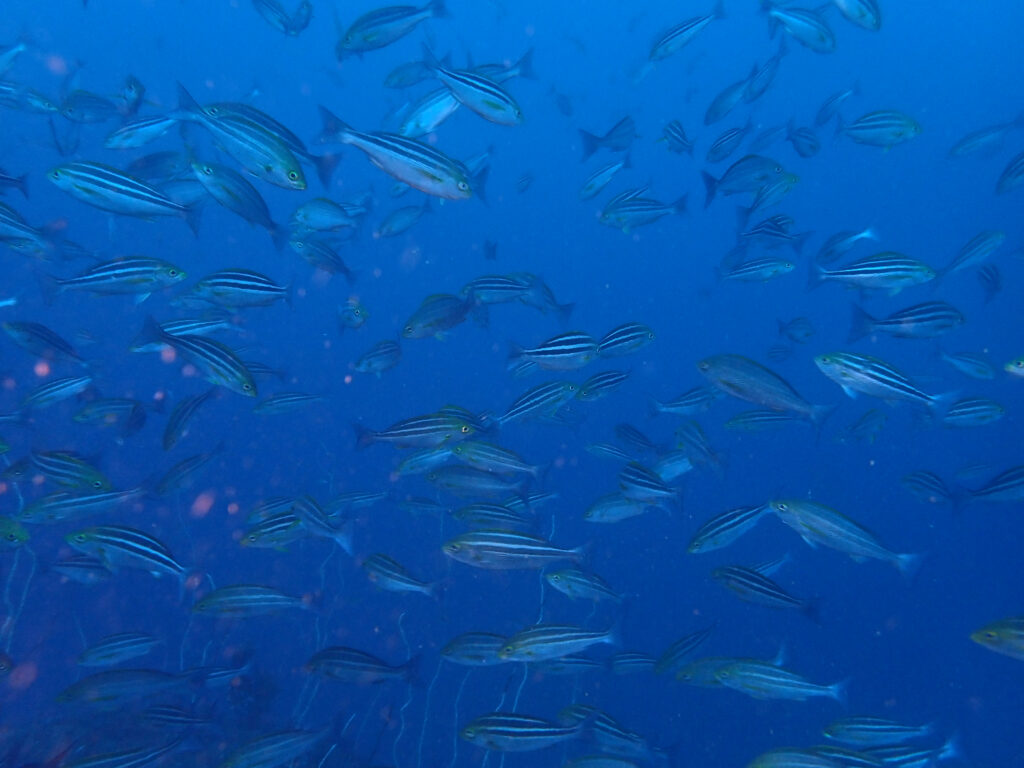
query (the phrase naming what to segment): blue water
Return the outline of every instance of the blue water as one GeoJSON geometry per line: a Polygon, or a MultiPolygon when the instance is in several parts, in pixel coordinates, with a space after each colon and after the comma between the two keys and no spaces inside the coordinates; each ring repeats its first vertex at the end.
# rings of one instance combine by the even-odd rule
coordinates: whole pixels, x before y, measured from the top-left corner
{"type": "MultiPolygon", "coordinates": [[[[58,163],[93,161],[121,167],[149,151],[184,149],[178,130],[139,150],[105,151],[102,141],[117,121],[82,126],[76,152],[59,156],[45,115],[5,108],[0,119],[0,167],[28,176],[29,199],[9,189],[2,199],[35,226],[78,243],[104,261],[133,254],[163,258],[189,272],[187,283],[135,304],[132,297],[67,292],[47,307],[37,286],[42,272],[72,277],[91,262],[44,263],[9,249],[0,250],[0,299],[18,297],[0,319],[40,321],[77,345],[94,370],[97,395],[174,403],[209,386],[156,356],[126,351],[148,314],[162,321],[189,314],[172,301],[209,271],[242,266],[295,286],[294,304],[242,310],[224,343],[285,374],[260,384],[260,395],[297,390],[326,396],[321,404],[281,416],[254,415],[253,401],[226,390],[204,406],[185,438],[169,453],[160,444],[168,406],[131,437],[73,422],[74,399],[34,413],[28,425],[0,423],[12,463],[34,450],[70,450],[92,459],[119,489],[137,487],[186,457],[224,444],[224,450],[181,491],[123,506],[99,518],[31,528],[27,546],[0,554],[3,597],[0,645],[16,665],[0,682],[0,765],[18,766],[170,742],[177,730],[128,730],[140,707],[165,700],[212,717],[212,724],[188,730],[164,764],[216,765],[247,740],[289,728],[326,729],[324,741],[296,765],[323,765],[554,766],[597,749],[585,741],[504,757],[459,740],[458,731],[480,714],[512,710],[551,719],[574,701],[598,707],[682,765],[745,765],[767,749],[821,743],[821,727],[845,712],[937,725],[932,747],[958,732],[965,765],[1024,765],[1019,661],[984,649],[968,638],[980,626],[1021,612],[1019,503],[971,504],[961,512],[920,502],[899,483],[903,474],[928,468],[948,480],[968,464],[988,468],[968,488],[1021,461],[1021,383],[1001,368],[1020,353],[1022,190],[995,195],[996,178],[1024,145],[1019,129],[990,153],[951,161],[946,151],[967,132],[1015,119],[1024,64],[1017,52],[1024,11],[1017,3],[886,2],[881,31],[860,30],[831,9],[824,14],[838,41],[834,54],[817,55],[793,41],[768,94],[711,127],[702,124],[710,100],[779,48],[755,3],[726,0],[728,15],[640,79],[651,41],[671,25],[709,10],[699,4],[449,2],[450,18],[428,20],[392,46],[337,61],[333,4],[314,0],[314,20],[299,37],[284,37],[244,2],[49,2],[8,1],[0,22],[0,43],[30,42],[5,78],[59,101],[66,74],[81,65],[71,87],[111,96],[130,73],[147,86],[142,116],[173,110],[179,81],[201,102],[245,101],[279,119],[316,151],[320,103],[360,130],[395,130],[387,116],[435,84],[390,91],[381,82],[396,65],[420,58],[422,42],[461,63],[512,62],[532,46],[538,79],[506,82],[526,117],[519,127],[495,126],[464,107],[427,140],[463,161],[492,147],[486,201],[437,201],[415,228],[393,239],[374,238],[374,229],[392,209],[424,200],[418,191],[392,200],[392,180],[349,146],[327,190],[307,166],[308,190],[294,193],[252,179],[281,225],[298,205],[320,195],[344,202],[370,190],[374,209],[340,253],[359,279],[325,275],[212,201],[205,204],[198,238],[173,217],[147,221],[92,209],[49,184],[45,172],[58,163]],[[496,440],[548,471],[536,489],[559,494],[541,510],[541,534],[564,546],[587,545],[587,566],[628,597],[622,607],[570,600],[546,587],[538,571],[480,571],[446,559],[439,545],[464,529],[452,519],[408,515],[397,503],[410,495],[463,504],[420,477],[394,474],[404,453],[385,443],[358,450],[353,422],[375,429],[451,404],[500,414],[524,389],[551,378],[583,379],[612,367],[632,374],[619,391],[579,409],[587,417],[575,428],[528,421],[505,425],[496,440]],[[680,417],[648,415],[648,398],[668,399],[703,383],[694,363],[722,352],[741,354],[769,365],[811,402],[839,406],[819,433],[801,422],[757,434],[728,431],[724,421],[753,406],[725,396],[696,418],[725,462],[720,474],[699,466],[681,479],[682,506],[601,527],[582,518],[597,496],[617,490],[618,465],[584,450],[590,442],[614,442],[614,425],[632,423],[659,444],[670,444],[680,417]],[[886,152],[817,128],[821,151],[804,160],[784,141],[763,150],[801,180],[768,214],[785,213],[812,236],[793,273],[762,283],[718,282],[714,268],[735,243],[735,196],[703,206],[703,153],[721,131],[753,119],[754,132],[790,121],[810,127],[824,98],[857,82],[860,91],[841,110],[847,122],[876,109],[898,109],[921,123],[922,135],[886,152]],[[463,631],[510,634],[539,621],[621,629],[622,648],[595,647],[591,657],[633,649],[657,657],[673,640],[715,623],[714,633],[694,655],[770,658],[784,645],[789,668],[820,684],[849,679],[849,703],[754,700],[730,690],[688,687],[654,674],[551,676],[511,664],[471,669],[442,661],[438,650],[463,631]],[[966,315],[967,324],[933,341],[876,337],[846,342],[852,292],[831,283],[807,293],[804,278],[819,244],[835,232],[871,226],[880,239],[858,245],[850,258],[893,249],[941,268],[982,229],[1003,230],[1007,241],[993,257],[1005,289],[986,304],[972,268],[892,297],[871,293],[863,305],[877,317],[925,300],[946,300],[966,315]],[[856,563],[834,549],[811,549],[771,516],[727,550],[690,556],[685,547],[701,522],[727,509],[780,497],[811,497],[858,520],[895,551],[926,555],[913,580],[880,561],[856,563]],[[480,274],[534,272],[575,309],[568,326],[523,304],[493,305],[486,328],[468,320],[439,339],[402,340],[402,362],[379,378],[354,373],[354,361],[378,340],[394,338],[425,296],[455,292],[480,274]],[[126,665],[173,671],[252,661],[227,687],[200,686],[114,710],[56,702],[56,694],[91,671],[77,665],[76,655],[101,636],[146,631],[164,642],[154,654],[126,665]],[[814,366],[813,356],[838,350],[871,354],[906,372],[927,392],[991,397],[1007,410],[1003,420],[969,430],[925,423],[911,405],[848,398],[814,366]],[[249,509],[270,496],[311,494],[321,500],[356,489],[389,491],[389,500],[354,515],[354,558],[326,539],[305,539],[280,550],[239,547],[249,509]],[[72,553],[63,539],[71,530],[101,523],[131,525],[158,537],[196,577],[182,598],[173,580],[125,569],[97,586],[68,582],[47,567],[72,553]],[[601,335],[631,320],[651,326],[657,341],[634,355],[517,380],[505,368],[510,343],[533,346],[567,329],[601,335]],[[776,580],[795,595],[820,597],[822,621],[739,601],[709,576],[721,564],[759,564],[790,553],[776,580]],[[313,599],[316,610],[237,620],[192,615],[189,605],[211,586],[254,582],[313,599]],[[331,644],[355,647],[396,664],[418,656],[417,681],[361,686],[312,678],[302,667],[314,652],[331,644]],[[601,134],[626,114],[638,124],[630,165],[598,199],[580,203],[577,190],[593,171],[619,157],[604,150],[581,165],[578,128],[601,134]],[[689,194],[688,212],[623,234],[597,220],[609,196],[641,185],[662,202],[689,194]],[[380,590],[367,580],[360,559],[378,551],[445,587],[443,601],[380,590]],[[778,338],[776,319],[810,318],[818,332],[782,362],[765,357],[778,338]],[[992,380],[968,379],[938,359],[939,352],[983,354],[997,370],[992,380]],[[889,416],[875,443],[836,439],[872,406],[889,416]],[[696,140],[695,158],[669,153],[657,138],[673,118],[696,140]],[[338,334],[335,308],[354,296],[371,312],[364,327],[338,334]],[[559,111],[553,92],[569,97],[572,115],[559,111]],[[485,241],[498,243],[497,260],[484,260],[485,241]]],[[[13,412],[33,386],[78,370],[59,361],[48,369],[0,336],[0,413],[13,412]]],[[[6,482],[0,488],[0,513],[11,516],[56,485],[6,482]]],[[[342,27],[374,5],[338,6],[342,27]]],[[[203,131],[189,130],[205,157],[219,156],[203,131]]]]}

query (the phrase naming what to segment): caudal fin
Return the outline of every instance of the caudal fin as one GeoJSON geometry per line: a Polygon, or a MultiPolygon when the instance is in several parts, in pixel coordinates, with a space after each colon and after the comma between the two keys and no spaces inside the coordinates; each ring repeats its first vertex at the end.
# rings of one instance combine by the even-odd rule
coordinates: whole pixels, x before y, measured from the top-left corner
{"type": "Polygon", "coordinates": [[[601,146],[599,137],[583,129],[579,129],[579,132],[582,144],[582,156],[581,161],[585,161],[595,153],[601,146]]]}
{"type": "Polygon", "coordinates": [[[874,331],[876,319],[857,304],[851,305],[851,325],[847,340],[849,344],[866,336],[874,331]]]}
{"type": "Polygon", "coordinates": [[[702,179],[704,183],[706,193],[705,198],[705,208],[709,207],[716,195],[719,182],[715,177],[705,171],[702,171],[702,179]]]}

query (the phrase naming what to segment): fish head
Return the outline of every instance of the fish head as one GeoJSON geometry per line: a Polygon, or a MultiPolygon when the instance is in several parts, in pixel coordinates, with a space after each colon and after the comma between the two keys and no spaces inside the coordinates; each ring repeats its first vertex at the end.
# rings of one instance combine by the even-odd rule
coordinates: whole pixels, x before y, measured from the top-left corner
{"type": "Polygon", "coordinates": [[[1011,375],[1018,377],[1024,377],[1024,356],[1010,361],[1004,366],[1004,370],[1011,375]]]}

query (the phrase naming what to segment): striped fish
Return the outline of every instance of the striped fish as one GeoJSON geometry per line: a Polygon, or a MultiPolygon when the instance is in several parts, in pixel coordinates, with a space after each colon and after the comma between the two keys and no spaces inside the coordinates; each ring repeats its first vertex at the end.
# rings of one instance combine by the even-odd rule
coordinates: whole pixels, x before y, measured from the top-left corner
{"type": "Polygon", "coordinates": [[[571,726],[563,726],[535,717],[511,713],[492,713],[475,719],[461,730],[460,735],[462,739],[486,749],[503,752],[522,752],[543,749],[575,738],[581,734],[585,724],[578,724],[571,726]]]}
{"type": "Polygon", "coordinates": [[[920,261],[895,252],[883,252],[856,261],[834,270],[829,270],[816,263],[812,264],[808,287],[813,288],[827,281],[839,282],[861,289],[886,291],[890,296],[896,295],[905,288],[934,280],[936,276],[935,270],[920,261]]]}
{"type": "Polygon", "coordinates": [[[509,357],[509,369],[523,362],[533,363],[542,369],[563,371],[579,369],[598,356],[598,343],[591,335],[582,332],[574,331],[556,336],[533,348],[523,348],[513,344],[509,357]]]}
{"type": "Polygon", "coordinates": [[[475,567],[498,570],[542,568],[551,563],[567,560],[577,562],[583,560],[583,551],[581,547],[566,549],[555,546],[547,540],[521,533],[489,530],[466,533],[448,541],[442,547],[444,554],[452,559],[475,567]]]}
{"type": "Polygon", "coordinates": [[[916,388],[906,376],[890,365],[876,358],[859,354],[842,352],[816,356],[815,363],[825,376],[837,383],[848,397],[855,398],[860,393],[890,401],[905,401],[931,409],[944,407],[953,394],[929,395],[916,388]]]}
{"type": "Polygon", "coordinates": [[[559,409],[578,392],[578,387],[574,383],[563,381],[553,381],[536,386],[524,393],[511,404],[504,414],[495,420],[500,424],[504,424],[510,421],[547,416],[553,416],[559,409]]]}
{"type": "Polygon", "coordinates": [[[440,652],[442,657],[454,663],[466,666],[489,666],[507,663],[499,654],[506,641],[503,636],[486,633],[472,632],[460,635],[449,642],[440,652]]]}
{"type": "Polygon", "coordinates": [[[670,645],[661,655],[655,665],[654,670],[658,674],[672,673],[680,667],[684,659],[688,656],[707,639],[718,625],[713,624],[707,627],[685,635],[670,645]]]}
{"type": "Polygon", "coordinates": [[[369,11],[358,17],[348,29],[343,32],[339,29],[339,39],[335,49],[336,57],[341,61],[347,56],[381,48],[393,43],[410,33],[421,22],[430,18],[445,18],[448,14],[443,0],[430,0],[423,7],[407,5],[382,7],[369,11]]]}
{"type": "Polygon", "coordinates": [[[321,105],[320,110],[323,128],[319,141],[353,145],[367,154],[373,164],[388,174],[412,187],[428,194],[447,199],[467,199],[475,194],[481,196],[486,178],[486,167],[473,178],[466,166],[423,143],[400,135],[381,132],[367,133],[356,131],[321,105]]]}
{"type": "Polygon", "coordinates": [[[708,149],[705,156],[706,163],[715,163],[723,161],[733,154],[752,129],[753,123],[749,118],[745,126],[728,129],[718,136],[708,149]]]}
{"type": "Polygon", "coordinates": [[[602,600],[610,600],[617,603],[622,601],[623,597],[617,593],[601,578],[595,574],[573,568],[547,573],[545,577],[548,583],[558,591],[573,599],[580,598],[591,600],[596,602],[602,600]]]}
{"type": "Polygon", "coordinates": [[[654,398],[649,399],[651,416],[663,413],[668,413],[676,415],[689,415],[703,412],[709,409],[713,402],[724,395],[723,391],[714,387],[703,386],[694,388],[667,402],[662,402],[654,398]]]}
{"type": "Polygon", "coordinates": [[[576,399],[585,402],[590,402],[600,399],[618,389],[630,375],[630,371],[617,371],[613,370],[599,373],[592,376],[581,384],[576,394],[576,399]]]}
{"type": "Polygon", "coordinates": [[[929,301],[895,312],[884,318],[875,318],[856,304],[852,305],[851,326],[847,341],[851,343],[872,333],[879,332],[899,338],[933,338],[941,335],[964,323],[966,318],[955,307],[943,301],[929,301]]]}
{"type": "Polygon", "coordinates": [[[144,489],[136,488],[122,491],[108,491],[86,494],[56,493],[47,495],[25,506],[19,516],[23,522],[36,524],[48,524],[71,520],[76,520],[107,512],[126,502],[141,498],[145,493],[144,489]]]}
{"type": "Polygon", "coordinates": [[[437,413],[433,413],[402,420],[383,430],[378,431],[370,430],[360,425],[356,425],[358,447],[364,447],[376,442],[386,442],[393,443],[400,447],[437,447],[444,444],[455,443],[468,438],[476,431],[471,423],[460,417],[437,413]]]}
{"type": "Polygon", "coordinates": [[[392,558],[379,553],[370,556],[362,562],[362,566],[371,582],[384,590],[398,593],[413,592],[437,598],[436,584],[427,583],[413,577],[405,567],[392,558]]]}
{"type": "Polygon", "coordinates": [[[535,528],[537,524],[536,518],[529,511],[514,510],[502,504],[484,503],[475,503],[457,509],[452,512],[453,517],[473,528],[485,530],[516,531],[528,531],[535,528]]]}
{"type": "Polygon", "coordinates": [[[772,607],[797,609],[813,621],[818,622],[817,600],[795,598],[764,573],[757,569],[740,566],[724,566],[712,570],[712,577],[737,594],[742,600],[772,607]]]}
{"type": "Polygon", "coordinates": [[[841,120],[837,125],[837,134],[846,135],[856,143],[889,149],[894,146],[911,140],[921,133],[921,126],[912,118],[902,112],[881,110],[865,114],[849,124],[844,124],[841,120]]]}
{"type": "Polygon", "coordinates": [[[124,294],[136,294],[136,303],[140,303],[153,292],[173,285],[185,279],[187,275],[181,268],[162,260],[144,257],[133,257],[102,263],[75,277],[63,279],[47,275],[41,285],[46,303],[51,303],[56,296],[66,291],[84,291],[103,295],[124,294]]]}
{"type": "Polygon", "coordinates": [[[512,96],[492,79],[476,71],[451,69],[442,61],[438,61],[428,49],[424,47],[425,65],[449,90],[458,101],[488,121],[503,125],[520,125],[523,120],[522,111],[512,96]]]}
{"type": "Polygon", "coordinates": [[[954,427],[972,427],[990,424],[1004,417],[1005,409],[998,403],[988,398],[980,397],[973,397],[959,400],[951,404],[942,417],[943,424],[954,427]]]}
{"type": "Polygon", "coordinates": [[[934,733],[935,727],[932,723],[919,726],[908,725],[884,718],[864,716],[856,716],[835,720],[824,728],[822,732],[826,738],[856,747],[890,746],[928,737],[934,733]]]}
{"type": "Polygon", "coordinates": [[[67,768],[140,768],[153,763],[179,746],[183,740],[181,736],[169,742],[155,747],[145,746],[132,749],[77,758],[69,762],[63,763],[67,768]]]}
{"type": "Polygon", "coordinates": [[[240,269],[230,269],[216,272],[206,276],[193,287],[190,295],[230,309],[253,307],[268,306],[283,298],[290,306],[292,299],[292,284],[286,286],[278,285],[264,275],[250,270],[240,269]]]}
{"type": "Polygon", "coordinates": [[[836,45],[835,35],[824,20],[818,11],[792,7],[783,7],[766,1],[761,5],[773,22],[781,25],[785,32],[802,45],[817,53],[829,53],[834,52],[836,45]]]}
{"type": "Polygon", "coordinates": [[[212,387],[202,394],[182,399],[173,408],[165,426],[162,439],[162,446],[165,451],[169,450],[177,444],[180,439],[188,433],[189,424],[202,405],[217,393],[216,387],[212,387]]]}
{"type": "Polygon", "coordinates": [[[666,142],[668,149],[673,152],[678,154],[684,152],[692,156],[694,143],[687,136],[684,128],[679,120],[672,120],[667,124],[663,130],[663,137],[658,140],[666,142]]]}
{"type": "Polygon", "coordinates": [[[996,194],[1004,194],[1024,184],[1024,151],[1011,159],[1005,167],[1000,175],[996,185],[996,194]]]}
{"type": "Polygon", "coordinates": [[[183,582],[187,574],[186,568],[177,562],[163,543],[143,532],[126,526],[105,525],[84,529],[67,534],[64,539],[73,549],[101,560],[108,569],[115,571],[120,568],[142,569],[155,576],[169,575],[183,582]]]}
{"type": "Polygon", "coordinates": [[[206,379],[212,383],[249,397],[256,397],[258,393],[252,373],[230,348],[212,339],[193,335],[174,336],[163,330],[152,317],[148,316],[136,341],[143,347],[160,342],[180,353],[204,373],[206,379]]]}
{"type": "Polygon", "coordinates": [[[674,26],[660,35],[653,44],[649,53],[649,61],[658,61],[668,57],[679,51],[694,39],[713,21],[726,16],[722,0],[718,1],[711,13],[701,16],[694,17],[674,26]]]}
{"type": "Polygon", "coordinates": [[[529,464],[514,452],[510,450],[494,444],[478,440],[468,440],[460,443],[452,448],[451,454],[454,458],[474,467],[490,472],[509,474],[521,473],[532,475],[536,480],[540,477],[543,467],[529,464]]]}
{"type": "Polygon", "coordinates": [[[954,501],[954,496],[944,481],[938,476],[930,471],[920,470],[904,475],[901,479],[901,484],[922,501],[929,503],[950,503],[954,501]]]}
{"type": "Polygon", "coordinates": [[[608,667],[613,674],[618,675],[653,672],[657,660],[643,652],[629,651],[624,651],[611,656],[608,661],[608,667]]]}
{"type": "Polygon", "coordinates": [[[622,325],[608,332],[598,343],[598,354],[604,357],[613,357],[631,353],[650,345],[655,339],[655,334],[649,327],[640,323],[631,322],[622,325]]]}
{"type": "Polygon", "coordinates": [[[675,505],[679,503],[679,492],[667,485],[655,471],[638,462],[632,461],[625,466],[619,473],[619,488],[625,498],[638,503],[662,507],[666,505],[675,505]]]}
{"type": "Polygon", "coordinates": [[[244,584],[237,584],[219,588],[207,594],[192,606],[192,611],[199,614],[220,616],[247,617],[275,614],[287,609],[309,609],[311,604],[303,597],[296,597],[285,594],[276,589],[262,585],[244,584]]]}
{"type": "Polygon", "coordinates": [[[970,492],[970,498],[985,501],[997,502],[1006,501],[1019,501],[1024,499],[1024,466],[1015,466],[1001,473],[980,488],[970,492]]]}
{"type": "Polygon", "coordinates": [[[15,343],[32,354],[38,357],[51,360],[58,358],[64,358],[83,366],[86,365],[73,346],[51,329],[39,323],[19,321],[2,322],[2,328],[15,343]]]}
{"type": "Polygon", "coordinates": [[[841,703],[845,703],[846,690],[846,680],[830,685],[821,685],[813,683],[795,673],[770,663],[751,661],[739,661],[719,669],[716,674],[718,681],[725,686],[759,699],[785,699],[802,701],[812,697],[821,697],[832,698],[841,703]]]}
{"type": "Polygon", "coordinates": [[[43,452],[31,451],[30,458],[32,465],[48,479],[68,488],[88,490],[95,493],[112,490],[112,484],[99,470],[75,454],[67,452],[43,452]]]}
{"type": "Polygon", "coordinates": [[[193,231],[197,230],[196,210],[172,200],[152,186],[113,167],[91,162],[76,162],[55,167],[48,172],[48,177],[58,188],[83,202],[105,211],[142,218],[150,218],[156,216],[175,216],[183,218],[193,231]]]}
{"type": "Polygon", "coordinates": [[[314,672],[334,680],[362,685],[379,683],[392,680],[412,681],[415,677],[418,660],[414,658],[404,664],[393,666],[370,654],[352,648],[340,646],[331,646],[315,653],[305,665],[307,671],[314,672]]]}
{"type": "Polygon", "coordinates": [[[163,643],[162,639],[144,633],[127,632],[107,636],[98,641],[78,655],[78,665],[90,667],[115,665],[127,660],[147,655],[159,645],[163,643]]]}
{"type": "Polygon", "coordinates": [[[315,403],[326,401],[325,396],[301,392],[283,392],[276,394],[261,401],[254,407],[253,412],[264,415],[276,415],[294,412],[306,408],[315,403]]]}
{"type": "Polygon", "coordinates": [[[199,124],[211,134],[222,149],[242,165],[248,173],[276,186],[292,190],[306,190],[306,180],[300,164],[286,142],[251,118],[223,109],[220,105],[200,106],[186,89],[178,83],[178,108],[172,115],[180,120],[199,124]]]}

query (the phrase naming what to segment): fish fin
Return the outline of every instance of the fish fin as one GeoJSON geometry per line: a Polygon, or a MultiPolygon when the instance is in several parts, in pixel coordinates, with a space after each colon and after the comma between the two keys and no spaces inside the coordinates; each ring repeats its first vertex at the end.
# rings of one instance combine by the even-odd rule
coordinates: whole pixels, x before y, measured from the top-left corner
{"type": "Polygon", "coordinates": [[[344,143],[343,138],[346,134],[350,133],[351,129],[346,123],[321,104],[317,106],[320,114],[322,125],[322,129],[316,140],[317,143],[322,144],[330,142],[344,143]]]}
{"type": "Polygon", "coordinates": [[[445,0],[430,0],[429,7],[433,18],[446,18],[450,16],[445,5],[445,0]]]}
{"type": "Polygon", "coordinates": [[[177,93],[178,101],[177,112],[182,113],[190,117],[194,117],[203,114],[202,108],[186,88],[179,82],[177,84],[177,93]]]}
{"type": "Polygon", "coordinates": [[[913,579],[923,560],[924,555],[920,554],[900,554],[895,557],[895,565],[903,576],[908,579],[913,579]]]}
{"type": "Polygon", "coordinates": [[[848,343],[852,343],[866,336],[874,331],[876,319],[857,304],[851,304],[851,325],[847,340],[848,343]]]}
{"type": "Polygon", "coordinates": [[[847,385],[841,384],[840,386],[845,395],[851,399],[857,399],[858,393],[847,385]]]}
{"type": "Polygon", "coordinates": [[[849,679],[845,679],[834,684],[828,687],[830,697],[834,699],[844,707],[848,706],[848,688],[850,680],[849,679]]]}
{"type": "Polygon", "coordinates": [[[702,178],[705,188],[705,208],[709,207],[715,196],[718,188],[719,180],[714,177],[705,171],[702,171],[702,178]]]}
{"type": "Polygon", "coordinates": [[[678,215],[682,215],[686,212],[687,200],[688,195],[685,193],[672,203],[672,212],[678,215]]]}
{"type": "Polygon", "coordinates": [[[134,304],[137,306],[143,303],[151,294],[148,292],[144,293],[140,293],[135,295],[134,300],[134,304]]]}
{"type": "Polygon", "coordinates": [[[321,155],[311,155],[310,158],[314,165],[321,184],[325,189],[330,187],[333,174],[336,168],[340,164],[341,156],[337,153],[325,153],[321,155]]]}
{"type": "Polygon", "coordinates": [[[470,180],[471,188],[474,195],[486,206],[488,203],[485,190],[486,183],[490,169],[489,165],[486,165],[476,173],[470,180]]]}
{"type": "Polygon", "coordinates": [[[593,134],[580,128],[579,132],[582,144],[582,155],[581,162],[585,161],[600,148],[600,138],[593,134]]]}
{"type": "Polygon", "coordinates": [[[44,272],[37,272],[37,279],[44,303],[47,307],[52,306],[57,296],[63,291],[63,287],[59,278],[44,272]]]}
{"type": "Polygon", "coordinates": [[[564,304],[556,304],[556,312],[560,322],[564,325],[568,322],[576,304],[574,303],[568,303],[564,304]]]}
{"type": "Polygon", "coordinates": [[[532,46],[523,54],[514,66],[518,71],[518,77],[526,79],[533,80],[538,79],[533,68],[533,57],[534,49],[532,46]]]}

